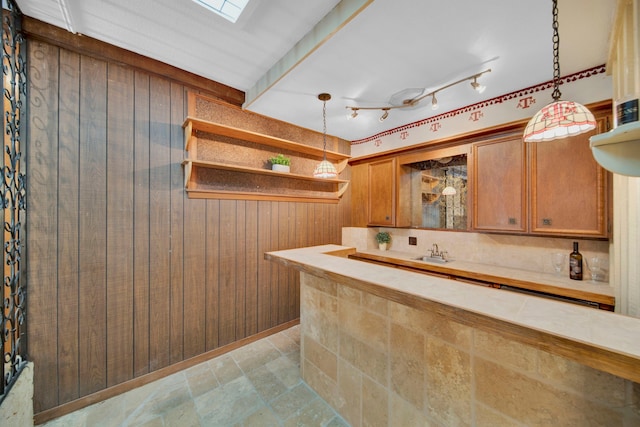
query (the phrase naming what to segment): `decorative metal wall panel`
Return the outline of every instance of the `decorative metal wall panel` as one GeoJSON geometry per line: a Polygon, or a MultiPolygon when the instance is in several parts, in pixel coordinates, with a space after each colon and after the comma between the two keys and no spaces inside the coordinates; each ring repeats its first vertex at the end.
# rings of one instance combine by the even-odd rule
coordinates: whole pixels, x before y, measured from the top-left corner
{"type": "Polygon", "coordinates": [[[2,289],[1,346],[3,357],[0,367],[3,379],[0,385],[0,402],[16,380],[25,363],[26,345],[25,339],[26,325],[25,321],[26,285],[22,272],[24,268],[24,256],[26,201],[25,165],[22,159],[25,137],[25,128],[23,124],[26,119],[26,56],[24,40],[21,30],[21,14],[14,0],[4,0],[3,4],[2,25],[2,78],[4,130],[4,152],[2,168],[2,200],[4,226],[3,241],[4,277],[2,289]]]}

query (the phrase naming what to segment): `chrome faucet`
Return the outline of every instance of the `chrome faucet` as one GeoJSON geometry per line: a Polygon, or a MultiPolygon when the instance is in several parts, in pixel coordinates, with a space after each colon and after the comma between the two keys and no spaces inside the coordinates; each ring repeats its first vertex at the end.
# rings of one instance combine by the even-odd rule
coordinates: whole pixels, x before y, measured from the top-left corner
{"type": "Polygon", "coordinates": [[[448,252],[446,251],[440,251],[438,246],[435,242],[430,250],[429,250],[431,254],[430,257],[433,258],[438,258],[443,260],[446,261],[448,256],[448,252]]]}
{"type": "Polygon", "coordinates": [[[430,248],[431,257],[439,257],[440,255],[439,249],[437,244],[435,242],[432,246],[431,250],[430,248]]]}

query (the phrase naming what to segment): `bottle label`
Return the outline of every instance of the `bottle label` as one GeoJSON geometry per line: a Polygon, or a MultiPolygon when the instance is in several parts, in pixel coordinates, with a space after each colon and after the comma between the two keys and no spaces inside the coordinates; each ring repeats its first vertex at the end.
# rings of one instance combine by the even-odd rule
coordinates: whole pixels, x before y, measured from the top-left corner
{"type": "Polygon", "coordinates": [[[577,259],[571,258],[570,261],[570,271],[572,275],[579,276],[581,273],[582,268],[581,264],[577,259]]]}

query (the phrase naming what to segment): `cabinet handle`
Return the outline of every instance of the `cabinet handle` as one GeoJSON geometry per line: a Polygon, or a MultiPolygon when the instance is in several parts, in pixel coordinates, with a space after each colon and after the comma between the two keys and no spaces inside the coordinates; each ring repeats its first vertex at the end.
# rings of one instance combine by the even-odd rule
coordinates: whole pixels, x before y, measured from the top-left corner
{"type": "Polygon", "coordinates": [[[517,222],[516,218],[512,217],[509,217],[508,219],[508,223],[511,225],[516,225],[517,223],[517,222]]]}
{"type": "Polygon", "coordinates": [[[542,224],[545,225],[549,226],[552,225],[552,220],[549,218],[543,218],[542,220],[542,224]]]}

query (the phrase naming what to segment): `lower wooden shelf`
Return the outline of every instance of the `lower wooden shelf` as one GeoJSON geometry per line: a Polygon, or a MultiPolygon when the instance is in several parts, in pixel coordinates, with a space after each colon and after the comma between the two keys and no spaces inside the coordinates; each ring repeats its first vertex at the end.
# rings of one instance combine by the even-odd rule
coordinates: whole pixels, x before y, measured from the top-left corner
{"type": "Polygon", "coordinates": [[[189,198],[202,198],[258,200],[295,201],[321,203],[338,203],[349,184],[349,180],[316,178],[311,176],[291,173],[286,173],[257,168],[191,159],[187,159],[182,162],[185,169],[185,187],[189,198]],[[201,184],[195,176],[197,169],[201,169],[203,174],[208,174],[201,184]],[[264,191],[264,189],[278,189],[281,191],[264,191]],[[269,180],[279,185],[268,185],[269,180]]]}

